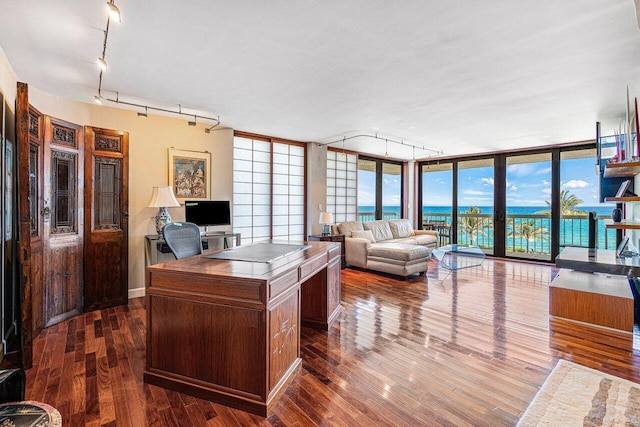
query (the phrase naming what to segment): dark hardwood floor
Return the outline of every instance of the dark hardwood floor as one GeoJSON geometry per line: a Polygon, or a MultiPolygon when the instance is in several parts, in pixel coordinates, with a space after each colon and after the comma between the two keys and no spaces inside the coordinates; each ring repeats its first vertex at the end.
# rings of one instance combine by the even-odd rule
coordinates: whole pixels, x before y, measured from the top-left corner
{"type": "Polygon", "coordinates": [[[640,351],[632,349],[632,336],[590,329],[548,319],[548,283],[555,270],[551,266],[487,259],[483,266],[449,273],[432,265],[428,275],[404,279],[348,269],[342,271],[343,316],[328,333],[302,328],[302,367],[267,419],[141,382],[145,352],[145,312],[143,299],[130,300],[129,305],[85,314],[46,329],[34,341],[34,367],[27,372],[27,398],[48,403],[60,409],[65,426],[205,426],[261,425],[288,426],[327,425],[358,426],[386,425],[393,426],[443,425],[458,426],[514,426],[559,358],[566,359],[640,383],[640,351]]]}

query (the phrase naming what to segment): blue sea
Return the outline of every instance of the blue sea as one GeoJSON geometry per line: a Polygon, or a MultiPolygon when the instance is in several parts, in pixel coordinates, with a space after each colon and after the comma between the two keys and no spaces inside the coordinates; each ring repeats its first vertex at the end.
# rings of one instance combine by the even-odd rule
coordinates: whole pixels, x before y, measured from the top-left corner
{"type": "MultiPolygon", "coordinates": [[[[588,212],[595,211],[599,217],[597,234],[598,248],[615,249],[616,245],[616,233],[614,229],[605,229],[603,218],[610,218],[613,206],[601,205],[597,206],[579,206],[574,209],[585,213],[585,217],[578,218],[574,217],[561,220],[560,229],[560,245],[588,246],[588,212]]],[[[535,227],[547,231],[534,239],[527,240],[516,236],[508,236],[507,241],[507,250],[524,251],[535,253],[550,253],[550,238],[545,236],[549,234],[551,226],[549,217],[535,217],[535,227]]],[[[458,243],[471,243],[484,247],[493,247],[493,231],[489,228],[485,228],[476,235],[474,242],[467,241],[470,237],[458,232],[458,243]]],[[[512,206],[507,208],[507,216],[514,217],[532,215],[538,216],[544,212],[548,212],[549,206],[512,206]]],[[[450,223],[451,219],[451,207],[443,206],[424,206],[423,211],[423,219],[443,219],[450,223]]],[[[373,220],[375,206],[358,206],[359,219],[364,221],[373,220]]],[[[387,219],[400,218],[400,206],[386,206],[383,210],[383,217],[387,219]]],[[[513,222],[526,221],[531,218],[511,220],[507,219],[507,235],[511,232],[513,222]]],[[[482,215],[492,215],[493,207],[479,207],[482,215]]],[[[468,210],[470,206],[458,206],[458,212],[462,213],[468,210]]]]}

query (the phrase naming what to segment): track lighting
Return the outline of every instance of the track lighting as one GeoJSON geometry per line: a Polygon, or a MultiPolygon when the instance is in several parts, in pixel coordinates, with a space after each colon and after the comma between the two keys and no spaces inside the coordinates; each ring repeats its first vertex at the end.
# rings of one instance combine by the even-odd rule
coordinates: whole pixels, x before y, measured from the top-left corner
{"type": "Polygon", "coordinates": [[[411,143],[403,139],[395,139],[378,135],[378,132],[374,135],[364,133],[360,133],[360,131],[352,131],[353,134],[349,136],[343,136],[342,138],[333,140],[328,138],[323,142],[317,142],[318,146],[326,146],[341,143],[343,152],[345,149],[345,142],[349,140],[360,138],[369,138],[377,140],[385,140],[385,157],[389,157],[388,148],[388,144],[391,143],[414,148],[413,149],[413,154],[415,157],[415,148],[424,152],[430,152],[437,156],[444,154],[443,149],[437,149],[429,148],[424,145],[411,143]]]}
{"type": "Polygon", "coordinates": [[[120,12],[118,8],[113,2],[113,0],[112,0],[106,3],[107,7],[110,18],[115,21],[119,23],[121,22],[121,16],[120,12]]]}
{"type": "Polygon", "coordinates": [[[103,72],[106,72],[107,70],[107,64],[105,60],[105,59],[100,57],[100,58],[97,59],[97,62],[100,68],[103,72]]]}
{"type": "MultiPolygon", "coordinates": [[[[137,112],[138,117],[148,117],[148,110],[174,114],[181,117],[186,116],[191,118],[191,113],[183,113],[180,103],[178,106],[178,111],[171,109],[162,108],[144,105],[132,102],[123,101],[119,99],[119,94],[115,90],[115,98],[107,96],[103,97],[101,93],[103,74],[107,69],[107,64],[105,60],[105,56],[110,24],[111,19],[121,23],[121,16],[118,7],[114,5],[114,0],[110,0],[106,3],[109,14],[107,19],[106,28],[104,32],[104,38],[101,55],[97,61],[100,68],[98,87],[98,95],[94,96],[94,101],[98,104],[103,104],[103,100],[132,107],[140,108],[144,108],[144,112],[137,112]]],[[[205,128],[205,132],[209,133],[220,125],[220,120],[219,116],[216,118],[199,115],[193,115],[193,120],[188,122],[188,126],[196,126],[198,118],[213,122],[213,124],[202,123],[210,127],[205,128]]]]}

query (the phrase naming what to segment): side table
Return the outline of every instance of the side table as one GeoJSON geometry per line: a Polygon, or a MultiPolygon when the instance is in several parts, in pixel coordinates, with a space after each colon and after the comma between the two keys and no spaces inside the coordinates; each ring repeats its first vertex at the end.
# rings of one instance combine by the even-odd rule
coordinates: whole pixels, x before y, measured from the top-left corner
{"type": "Polygon", "coordinates": [[[322,241],[339,242],[341,245],[341,268],[344,269],[346,265],[345,250],[345,234],[332,234],[330,235],[309,235],[308,238],[309,241],[322,241]]]}

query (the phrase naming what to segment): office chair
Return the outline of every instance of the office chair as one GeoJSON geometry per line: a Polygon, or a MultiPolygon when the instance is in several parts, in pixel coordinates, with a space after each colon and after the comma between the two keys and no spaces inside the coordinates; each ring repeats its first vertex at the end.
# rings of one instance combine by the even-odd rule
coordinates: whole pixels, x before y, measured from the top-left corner
{"type": "Polygon", "coordinates": [[[26,376],[24,370],[20,369],[9,369],[5,370],[0,370],[0,403],[14,402],[23,401],[25,397],[26,381],[26,376]]]}
{"type": "Polygon", "coordinates": [[[199,229],[197,225],[189,222],[177,222],[166,225],[163,229],[163,235],[164,239],[174,255],[178,259],[188,257],[202,253],[202,243],[199,229]]]}

